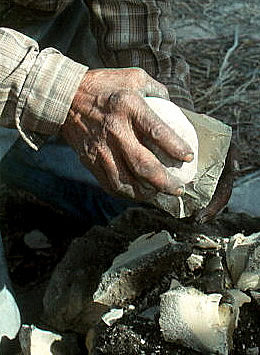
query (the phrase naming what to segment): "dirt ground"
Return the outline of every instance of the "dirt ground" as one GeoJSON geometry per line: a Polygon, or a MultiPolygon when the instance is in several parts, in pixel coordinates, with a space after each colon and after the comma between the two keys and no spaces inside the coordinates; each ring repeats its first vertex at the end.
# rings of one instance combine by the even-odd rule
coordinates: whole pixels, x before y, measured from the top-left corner
{"type": "MultiPolygon", "coordinates": [[[[237,165],[236,178],[260,169],[260,107],[259,92],[260,70],[260,4],[258,0],[248,2],[232,0],[228,3],[221,0],[189,0],[185,1],[175,0],[173,4],[175,11],[174,24],[181,53],[186,57],[191,69],[191,89],[194,99],[196,111],[207,114],[220,119],[231,126],[233,130],[233,141],[237,150],[237,165]]],[[[77,226],[59,211],[39,202],[31,196],[1,187],[0,192],[1,209],[0,220],[7,252],[10,274],[20,301],[25,311],[25,321],[40,323],[39,316],[41,309],[41,297],[52,271],[64,254],[70,242],[73,238],[82,234],[84,226],[77,226]],[[33,229],[38,229],[44,232],[51,243],[51,248],[43,249],[31,249],[23,243],[24,234],[33,229]],[[37,289],[36,303],[34,307],[30,307],[31,298],[35,293],[37,289]]],[[[117,325],[104,331],[100,354],[127,354],[122,350],[139,342],[138,333],[146,342],[138,354],[193,354],[190,350],[170,345],[164,342],[159,332],[155,332],[147,322],[146,326],[133,316],[122,321],[117,325]],[[119,345],[118,330],[121,326],[126,335],[119,345]],[[111,350],[111,340],[119,346],[111,350]],[[131,338],[132,331],[135,335],[131,338]]],[[[234,348],[232,354],[249,354],[249,349],[260,347],[259,332],[260,334],[259,307],[255,302],[243,307],[238,328],[234,336],[234,348]]],[[[230,214],[226,208],[218,218],[208,225],[208,234],[220,237],[227,237],[239,232],[252,233],[260,230],[260,221],[245,215],[230,214]]],[[[181,223],[178,228],[183,229],[181,223]]]]}
{"type": "MultiPolygon", "coordinates": [[[[68,218],[44,205],[39,205],[37,201],[25,196],[21,199],[22,203],[13,210],[13,203],[8,211],[16,213],[10,226],[10,222],[5,224],[6,228],[4,235],[5,241],[9,241],[8,265],[20,307],[23,313],[24,323],[35,324],[39,326],[46,326],[41,318],[42,306],[42,298],[52,272],[63,256],[74,234],[68,232],[68,218]],[[23,243],[23,235],[30,229],[37,227],[46,233],[51,246],[45,249],[32,249],[23,243]],[[39,221],[39,215],[47,216],[48,220],[59,222],[59,230],[54,233],[51,225],[44,228],[39,221]],[[33,226],[28,223],[29,218],[34,220],[33,226]],[[56,236],[60,236],[58,242],[56,236]]],[[[142,294],[132,303],[135,307],[134,311],[124,317],[111,327],[102,325],[97,327],[96,354],[126,355],[153,354],[196,354],[196,352],[179,345],[175,345],[164,341],[157,322],[156,323],[140,318],[140,313],[144,310],[157,304],[161,294],[168,291],[172,277],[171,273],[165,275],[156,286],[147,286],[142,294]]],[[[175,235],[176,241],[187,241],[195,235],[204,234],[215,240],[220,240],[224,238],[228,238],[238,232],[243,232],[247,235],[260,230],[260,218],[252,218],[244,214],[229,213],[227,209],[213,221],[204,225],[199,225],[190,220],[178,221],[163,213],[148,210],[144,213],[134,212],[127,218],[122,217],[116,231],[123,231],[124,235],[141,235],[152,230],[157,231],[164,229],[175,235]]],[[[234,333],[232,354],[250,354],[250,350],[260,347],[260,320],[259,316],[260,306],[253,299],[250,304],[244,305],[241,310],[238,327],[234,333]]],[[[182,269],[178,277],[184,284],[193,276],[182,269]]],[[[82,355],[87,354],[87,349],[84,350],[84,339],[79,336],[79,344],[82,348],[82,355]]],[[[17,198],[16,192],[10,191],[8,195],[17,198]]],[[[197,279],[202,275],[196,274],[197,279]]]]}

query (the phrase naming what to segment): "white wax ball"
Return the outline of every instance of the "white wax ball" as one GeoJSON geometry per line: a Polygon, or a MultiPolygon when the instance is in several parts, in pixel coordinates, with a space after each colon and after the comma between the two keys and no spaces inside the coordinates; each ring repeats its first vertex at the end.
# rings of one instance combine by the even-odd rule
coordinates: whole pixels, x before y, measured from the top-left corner
{"type": "Polygon", "coordinates": [[[169,126],[174,130],[176,134],[189,144],[194,153],[194,157],[193,161],[189,163],[176,161],[178,160],[171,159],[156,146],[148,142],[148,147],[156,156],[167,168],[170,173],[174,176],[179,178],[183,184],[187,184],[193,180],[197,172],[198,158],[198,140],[196,132],[193,126],[184,114],[179,107],[172,102],[161,98],[153,97],[146,97],[145,100],[151,109],[169,126]]]}

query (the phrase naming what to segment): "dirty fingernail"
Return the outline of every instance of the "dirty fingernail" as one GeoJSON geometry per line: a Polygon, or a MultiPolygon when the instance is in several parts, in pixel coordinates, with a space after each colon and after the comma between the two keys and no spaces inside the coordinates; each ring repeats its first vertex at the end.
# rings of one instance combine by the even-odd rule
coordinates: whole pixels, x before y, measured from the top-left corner
{"type": "Polygon", "coordinates": [[[178,188],[177,188],[175,192],[175,195],[178,196],[183,196],[185,193],[185,188],[186,187],[182,186],[178,188]]]}
{"type": "Polygon", "coordinates": [[[194,153],[190,153],[188,154],[184,157],[184,161],[187,162],[191,162],[194,158],[194,153]]]}

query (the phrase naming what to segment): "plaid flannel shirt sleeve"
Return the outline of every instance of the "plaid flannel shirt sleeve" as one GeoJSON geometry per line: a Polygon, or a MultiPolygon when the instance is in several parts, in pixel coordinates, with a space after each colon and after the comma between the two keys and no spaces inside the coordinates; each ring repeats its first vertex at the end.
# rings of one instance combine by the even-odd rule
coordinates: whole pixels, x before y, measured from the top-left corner
{"type": "MultiPolygon", "coordinates": [[[[17,127],[20,133],[29,144],[36,149],[42,142],[39,133],[45,135],[56,134],[65,119],[76,90],[87,68],[69,59],[53,48],[48,48],[40,52],[37,43],[31,39],[10,29],[0,28],[0,124],[7,127],[17,127]]],[[[180,106],[192,110],[193,106],[189,88],[189,68],[185,61],[177,52],[174,32],[171,28],[172,18],[172,0],[159,1],[155,0],[85,0],[89,8],[93,32],[97,40],[99,53],[106,67],[140,67],[146,70],[153,77],[167,86],[172,100],[180,106]]],[[[57,13],[69,4],[73,0],[13,0],[18,4],[36,9],[57,13]]]]}
{"type": "Polygon", "coordinates": [[[29,145],[36,149],[43,143],[42,135],[50,135],[57,134],[61,126],[65,120],[76,91],[82,79],[88,68],[64,56],[58,51],[52,48],[47,48],[40,52],[37,43],[29,37],[10,29],[0,28],[0,121],[0,125],[7,127],[17,128],[22,136],[29,145]]]}
{"type": "Polygon", "coordinates": [[[189,89],[189,67],[184,59],[177,51],[176,40],[174,30],[171,28],[173,7],[172,0],[111,0],[107,1],[103,0],[85,0],[91,12],[92,30],[96,37],[99,49],[99,53],[106,67],[140,67],[144,69],[153,77],[167,86],[172,101],[182,107],[193,110],[193,104],[189,89]]]}

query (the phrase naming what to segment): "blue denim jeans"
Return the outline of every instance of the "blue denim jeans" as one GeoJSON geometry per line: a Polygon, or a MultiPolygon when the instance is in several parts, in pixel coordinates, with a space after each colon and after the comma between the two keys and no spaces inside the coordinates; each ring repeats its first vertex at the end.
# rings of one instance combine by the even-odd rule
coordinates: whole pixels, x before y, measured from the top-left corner
{"type": "Polygon", "coordinates": [[[133,202],[115,198],[107,194],[100,186],[98,182],[95,178],[80,162],[77,155],[69,146],[57,143],[55,138],[51,138],[49,142],[42,147],[40,151],[35,151],[26,144],[22,139],[18,139],[0,163],[0,173],[1,181],[15,186],[31,193],[41,200],[47,202],[60,209],[66,212],[75,218],[82,221],[87,220],[89,226],[94,224],[105,225],[114,217],[123,212],[127,207],[136,205],[133,202]]]}

